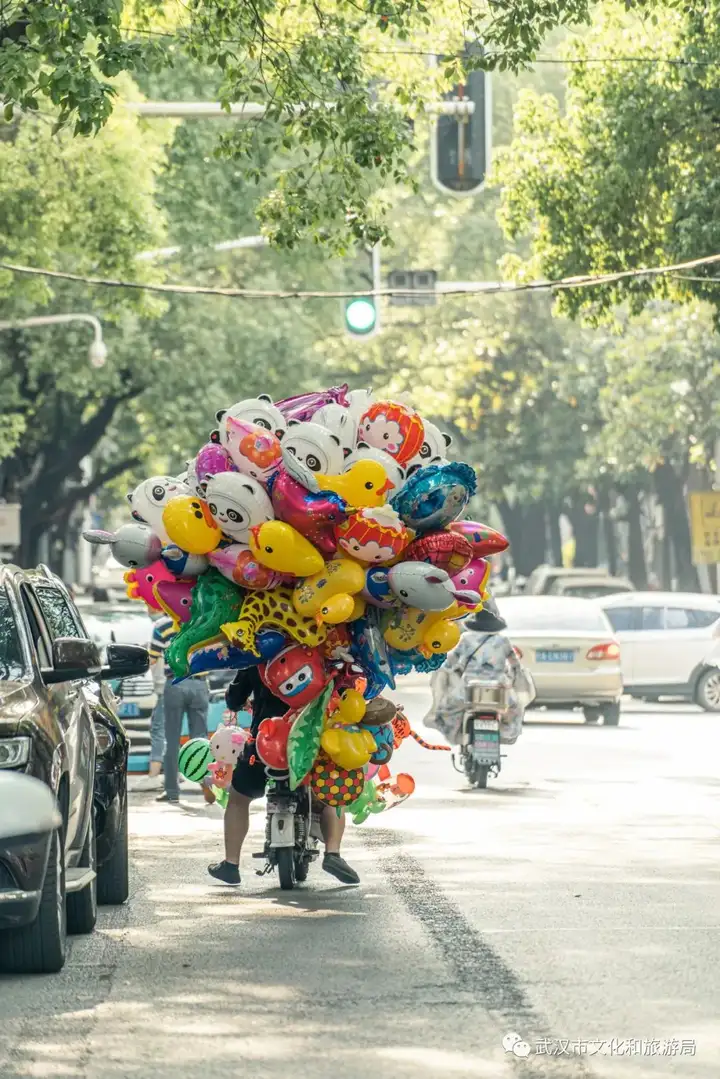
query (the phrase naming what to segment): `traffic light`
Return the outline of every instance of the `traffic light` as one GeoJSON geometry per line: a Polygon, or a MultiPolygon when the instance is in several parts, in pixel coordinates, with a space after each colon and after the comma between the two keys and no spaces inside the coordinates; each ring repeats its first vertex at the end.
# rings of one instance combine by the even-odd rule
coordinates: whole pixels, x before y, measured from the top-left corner
{"type": "Polygon", "coordinates": [[[377,313],[374,298],[369,297],[365,298],[356,298],[346,301],[345,308],[345,321],[348,332],[355,336],[367,336],[374,331],[377,319],[377,313]]]}
{"type": "MultiPolygon", "coordinates": [[[[492,142],[492,106],[490,73],[482,70],[471,70],[464,82],[456,85],[437,107],[438,115],[435,121],[431,142],[431,178],[436,187],[457,197],[472,196],[483,187],[489,166],[492,142]]],[[[466,56],[477,55],[478,46],[468,46],[465,51],[466,56]]]]}
{"type": "MultiPolygon", "coordinates": [[[[373,336],[379,331],[380,323],[379,297],[371,294],[366,296],[355,296],[344,301],[344,313],[345,329],[350,336],[357,338],[367,338],[373,336]]],[[[381,286],[380,271],[380,255],[379,244],[365,252],[369,260],[368,271],[361,276],[370,284],[373,293],[379,290],[381,286]]]]}

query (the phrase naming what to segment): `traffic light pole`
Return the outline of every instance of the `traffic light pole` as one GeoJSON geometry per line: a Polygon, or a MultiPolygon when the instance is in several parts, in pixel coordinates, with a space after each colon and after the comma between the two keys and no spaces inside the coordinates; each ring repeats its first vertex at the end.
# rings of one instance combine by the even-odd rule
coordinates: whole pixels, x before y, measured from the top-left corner
{"type": "Polygon", "coordinates": [[[372,289],[373,289],[376,314],[375,325],[373,334],[379,333],[381,329],[381,323],[382,319],[381,310],[381,303],[378,293],[382,289],[381,266],[381,246],[378,242],[371,250],[372,289]]]}

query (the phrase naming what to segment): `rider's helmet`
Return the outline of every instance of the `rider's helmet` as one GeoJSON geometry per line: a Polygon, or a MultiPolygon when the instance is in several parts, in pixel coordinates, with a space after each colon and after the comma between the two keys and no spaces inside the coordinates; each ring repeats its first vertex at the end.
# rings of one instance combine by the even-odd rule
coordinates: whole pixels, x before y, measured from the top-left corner
{"type": "Polygon", "coordinates": [[[484,601],[482,610],[472,615],[464,621],[464,625],[469,631],[485,633],[498,633],[507,628],[507,624],[501,615],[493,597],[489,594],[484,601]]]}

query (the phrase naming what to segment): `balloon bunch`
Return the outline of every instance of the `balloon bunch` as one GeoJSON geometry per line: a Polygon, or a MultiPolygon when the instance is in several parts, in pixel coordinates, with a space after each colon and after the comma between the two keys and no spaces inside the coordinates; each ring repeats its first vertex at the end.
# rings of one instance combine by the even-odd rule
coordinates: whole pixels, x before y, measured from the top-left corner
{"type": "MultiPolygon", "coordinates": [[[[507,548],[507,540],[488,526],[461,519],[477,485],[471,466],[445,458],[451,440],[409,406],[343,386],[274,402],[267,396],[245,400],[216,413],[217,427],[181,477],[154,476],[144,481],[128,496],[133,521],[112,532],[86,532],[89,542],[110,544],[114,558],[127,567],[128,594],[171,616],[178,631],[166,654],[176,680],[218,669],[241,669],[256,665],[265,684],[289,706],[287,715],[261,723],[254,750],[269,769],[288,772],[293,786],[308,782],[318,799],[336,807],[358,805],[358,819],[404,799],[413,781],[408,777],[373,779],[395,750],[395,707],[380,694],[395,687],[396,675],[437,669],[460,638],[459,621],[482,606],[490,570],[488,556],[507,548]]],[[[234,748],[222,746],[214,756],[216,788],[223,789],[234,748]]]]}

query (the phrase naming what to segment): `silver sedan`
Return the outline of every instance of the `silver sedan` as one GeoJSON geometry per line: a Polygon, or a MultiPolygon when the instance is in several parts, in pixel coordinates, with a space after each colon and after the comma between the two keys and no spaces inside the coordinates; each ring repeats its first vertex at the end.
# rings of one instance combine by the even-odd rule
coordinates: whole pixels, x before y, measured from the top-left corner
{"type": "Polygon", "coordinates": [[[507,597],[501,601],[501,614],[507,622],[507,633],[524,665],[531,671],[537,693],[533,707],[542,706],[565,708],[582,707],[587,722],[596,722],[602,717],[605,725],[618,725],[620,716],[620,702],[623,691],[619,646],[608,618],[596,603],[586,599],[560,596],[507,597]]]}

